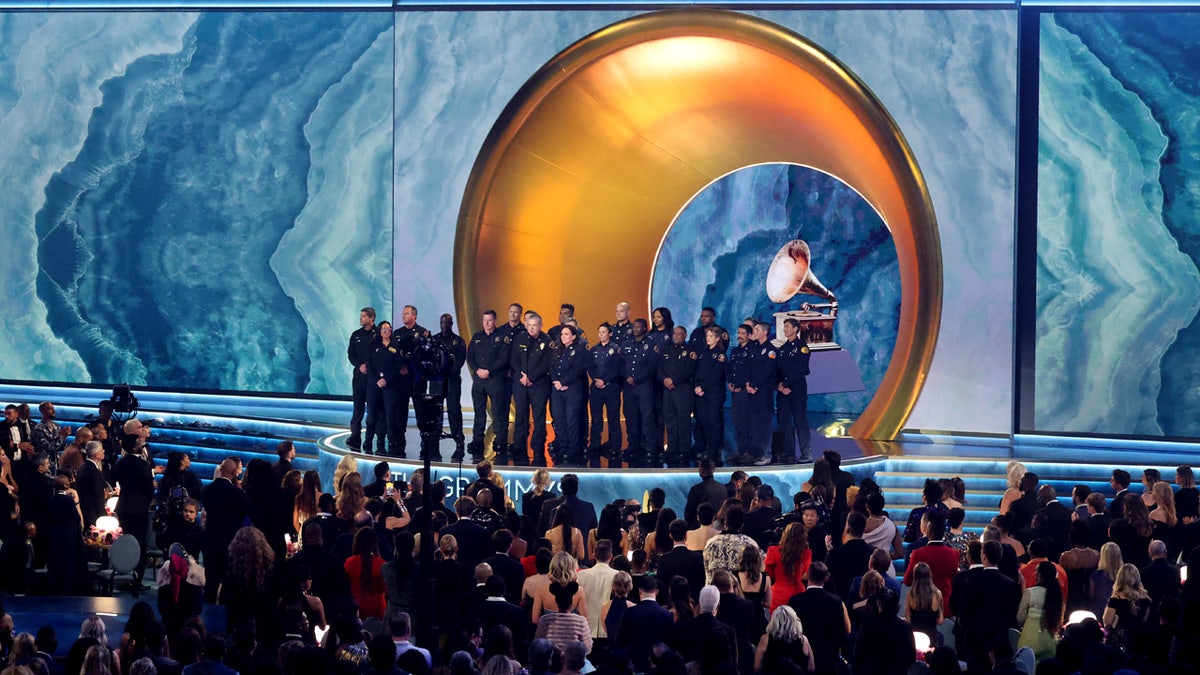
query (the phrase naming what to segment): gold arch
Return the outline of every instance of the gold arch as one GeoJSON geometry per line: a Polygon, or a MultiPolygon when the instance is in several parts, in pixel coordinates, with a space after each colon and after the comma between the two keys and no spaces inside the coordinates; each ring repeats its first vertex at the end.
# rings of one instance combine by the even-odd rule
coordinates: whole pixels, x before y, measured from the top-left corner
{"type": "Polygon", "coordinates": [[[942,288],[940,246],[932,203],[910,148],[885,108],[852,72],[812,42],[775,24],[735,12],[687,9],[655,12],[623,20],[583,38],[551,59],[517,92],[488,135],[470,175],[459,216],[454,267],[456,311],[470,332],[478,329],[483,309],[502,311],[514,300],[542,312],[552,323],[561,301],[572,301],[586,329],[611,318],[617,300],[630,301],[637,317],[648,314],[651,273],[661,240],[680,208],[712,180],[745,166],[775,162],[806,164],[838,177],[863,195],[881,214],[895,241],[902,282],[899,330],[892,358],[876,395],[847,433],[860,439],[890,440],[903,427],[929,371],[940,321],[942,288]]]}

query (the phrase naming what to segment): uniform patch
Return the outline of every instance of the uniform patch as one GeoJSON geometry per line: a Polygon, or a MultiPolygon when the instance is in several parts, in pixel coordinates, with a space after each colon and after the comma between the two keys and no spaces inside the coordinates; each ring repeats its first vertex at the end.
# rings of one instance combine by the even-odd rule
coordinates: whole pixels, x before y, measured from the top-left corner
{"type": "Polygon", "coordinates": [[[610,356],[615,354],[615,349],[613,348],[609,348],[608,353],[610,356]]]}
{"type": "Polygon", "coordinates": [[[698,359],[698,354],[694,351],[693,351],[689,353],[690,359],[694,360],[698,359]]]}
{"type": "Polygon", "coordinates": [[[509,344],[511,341],[511,336],[505,336],[503,339],[503,341],[507,344],[509,344]]]}
{"type": "Polygon", "coordinates": [[[773,359],[777,358],[776,357],[776,353],[773,351],[769,351],[767,354],[768,358],[773,359]]]}
{"type": "Polygon", "coordinates": [[[801,347],[800,352],[806,354],[808,354],[810,351],[808,347],[804,346],[805,347],[801,347]]]}
{"type": "Polygon", "coordinates": [[[388,347],[388,351],[392,353],[397,353],[397,352],[396,348],[392,347],[388,347]]]}
{"type": "Polygon", "coordinates": [[[539,342],[539,348],[540,350],[544,350],[546,345],[546,343],[544,342],[539,342]]]}
{"type": "Polygon", "coordinates": [[[719,362],[725,362],[726,358],[724,354],[719,354],[718,353],[717,358],[719,362]]]}

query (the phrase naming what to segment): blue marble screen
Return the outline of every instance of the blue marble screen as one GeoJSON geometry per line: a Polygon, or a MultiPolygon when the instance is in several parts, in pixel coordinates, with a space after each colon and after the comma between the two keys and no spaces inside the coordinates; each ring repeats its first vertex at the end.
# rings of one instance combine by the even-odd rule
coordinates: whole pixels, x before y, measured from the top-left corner
{"type": "MultiPolygon", "coordinates": [[[[812,272],[838,297],[839,309],[834,338],[855,359],[867,390],[859,393],[810,395],[809,410],[859,414],[869,402],[887,369],[896,339],[900,305],[900,275],[894,243],[881,217],[863,197],[837,178],[820,171],[796,165],[768,164],[744,168],[715,181],[692,199],[675,220],[660,249],[652,285],[652,305],[676,308],[713,306],[722,325],[731,331],[744,317],[751,316],[774,323],[774,312],[798,309],[800,302],[825,302],[813,296],[798,296],[788,303],[774,304],[766,297],[765,282],[769,263],[784,244],[797,237],[806,241],[812,250],[812,272]]],[[[676,321],[690,327],[696,317],[675,315],[676,321]]]]}
{"type": "Polygon", "coordinates": [[[143,384],[195,389],[306,393],[349,393],[344,339],[357,324],[358,307],[372,303],[385,313],[391,297],[392,223],[391,199],[393,20],[390,12],[160,13],[0,13],[0,147],[5,147],[0,196],[5,321],[0,336],[3,379],[143,384]]]}
{"type": "Polygon", "coordinates": [[[1042,15],[1039,108],[1037,320],[1035,403],[1035,427],[1041,431],[1200,438],[1200,324],[1196,320],[1200,302],[1200,130],[1200,43],[1200,14],[1171,12],[1060,13],[1042,15]]]}

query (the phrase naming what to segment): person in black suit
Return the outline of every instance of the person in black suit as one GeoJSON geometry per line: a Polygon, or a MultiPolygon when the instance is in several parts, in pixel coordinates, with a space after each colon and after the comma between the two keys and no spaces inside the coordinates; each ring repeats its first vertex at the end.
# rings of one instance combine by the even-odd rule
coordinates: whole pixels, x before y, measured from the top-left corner
{"type": "Polygon", "coordinates": [[[491,538],[495,553],[484,560],[493,569],[493,574],[504,579],[506,586],[505,598],[509,602],[519,604],[521,591],[525,577],[524,567],[518,559],[510,555],[509,551],[514,540],[513,532],[505,528],[500,528],[493,533],[491,538]]]}
{"type": "Polygon", "coordinates": [[[271,465],[273,478],[276,486],[281,486],[283,478],[287,473],[293,469],[292,460],[295,460],[296,452],[293,441],[289,440],[283,440],[277,446],[276,451],[279,459],[271,465]]]}
{"type": "Polygon", "coordinates": [[[101,441],[89,441],[84,448],[86,458],[76,473],[76,490],[79,496],[84,529],[94,525],[97,519],[106,513],[105,502],[108,495],[106,482],[103,473],[103,462],[105,458],[105,448],[101,441]]]}
{"type": "Polygon", "coordinates": [[[350,582],[342,562],[325,548],[323,526],[313,519],[308,519],[302,529],[303,548],[285,563],[289,572],[296,573],[302,565],[307,567],[311,573],[312,584],[310,592],[321,599],[326,608],[337,608],[339,603],[351,596],[350,582]]]}
{"type": "Polygon", "coordinates": [[[218,476],[201,491],[201,500],[205,508],[206,544],[204,548],[204,557],[206,577],[206,601],[215,603],[217,590],[226,573],[228,548],[238,530],[246,523],[250,510],[249,497],[234,483],[241,468],[234,458],[227,458],[220,463],[218,476]]]}
{"type": "Polygon", "coordinates": [[[828,567],[822,562],[816,561],[809,568],[809,584],[805,591],[790,598],[788,602],[799,618],[813,651],[817,675],[836,675],[838,667],[851,625],[848,613],[844,604],[837,596],[823,588],[829,577],[828,567]]]}
{"type": "Polygon", "coordinates": [[[666,641],[670,638],[673,628],[672,614],[657,603],[658,586],[654,576],[644,575],[637,579],[637,587],[640,601],[636,605],[625,610],[618,629],[615,642],[619,646],[628,650],[636,672],[650,672],[651,658],[655,644],[666,641]]]}
{"type": "Polygon", "coordinates": [[[1114,469],[1111,476],[1110,485],[1115,493],[1114,497],[1109,504],[1108,513],[1111,520],[1117,520],[1123,518],[1124,514],[1123,497],[1128,491],[1132,478],[1128,471],[1121,469],[1114,469]]]}
{"type": "Polygon", "coordinates": [[[825,563],[831,572],[831,590],[844,600],[848,600],[848,591],[854,578],[864,575],[870,568],[870,558],[875,548],[863,539],[866,525],[866,517],[858,511],[849,513],[846,522],[845,535],[847,539],[843,544],[832,549],[826,555],[825,563]]]}
{"type": "Polygon", "coordinates": [[[559,483],[562,491],[562,497],[557,499],[547,499],[542,503],[538,525],[539,536],[543,536],[553,523],[554,511],[560,504],[567,504],[575,517],[575,527],[585,534],[596,528],[597,524],[596,512],[593,504],[578,498],[579,480],[578,476],[574,474],[565,474],[559,483]]]}
{"type": "Polygon", "coordinates": [[[1087,521],[1089,532],[1089,547],[1098,551],[1108,540],[1108,532],[1112,517],[1106,511],[1106,501],[1102,493],[1092,492],[1085,500],[1089,514],[1087,521]]]}
{"type": "Polygon", "coordinates": [[[828,449],[822,452],[822,456],[826,461],[831,469],[832,479],[836,489],[833,501],[833,513],[838,514],[845,513],[848,509],[846,498],[849,488],[855,485],[854,475],[840,468],[842,457],[837,451],[828,449]]]}
{"type": "Polygon", "coordinates": [[[528,630],[529,619],[522,607],[505,599],[508,594],[505,579],[493,573],[483,584],[485,599],[481,602],[475,603],[468,610],[468,615],[472,615],[479,619],[485,635],[495,626],[505,626],[511,630],[514,654],[526,654],[530,636],[528,630]]]}
{"type": "Polygon", "coordinates": [[[1058,500],[1054,486],[1048,485],[1042,485],[1038,492],[1038,500],[1043,506],[1039,513],[1045,517],[1042,536],[1050,546],[1049,559],[1053,561],[1058,559],[1062,552],[1070,548],[1070,525],[1072,518],[1072,510],[1058,500]]]}
{"type": "Polygon", "coordinates": [[[763,484],[758,487],[752,500],[750,511],[745,514],[742,531],[746,535],[754,539],[762,551],[766,551],[770,546],[778,543],[774,535],[775,527],[775,520],[780,517],[781,513],[780,509],[774,506],[775,500],[774,490],[771,486],[763,484]]]}
{"type": "Polygon", "coordinates": [[[715,616],[718,620],[734,629],[739,657],[738,665],[741,672],[753,672],[754,648],[761,636],[752,632],[752,628],[762,626],[764,622],[756,620],[755,612],[763,612],[762,606],[756,606],[752,601],[738,596],[735,591],[735,578],[728,570],[718,569],[713,573],[712,584],[720,593],[720,605],[715,616]]]}
{"type": "Polygon", "coordinates": [[[1017,582],[1001,573],[997,566],[1004,554],[999,541],[993,540],[984,543],[982,551],[983,569],[967,580],[961,589],[956,587],[957,605],[961,610],[959,620],[963,627],[964,641],[959,651],[967,660],[970,673],[987,673],[991,667],[988,651],[990,645],[998,639],[1007,639],[1009,629],[1017,626],[1016,616],[1021,596],[1020,588],[1017,582]]]}
{"type": "Polygon", "coordinates": [[[714,585],[707,585],[700,590],[696,617],[683,617],[675,624],[673,644],[680,652],[686,662],[699,662],[701,672],[718,672],[717,668],[733,669],[738,667],[739,658],[744,646],[738,643],[735,629],[717,617],[724,597],[714,585]]]}
{"type": "Polygon", "coordinates": [[[1164,542],[1156,539],[1151,541],[1148,550],[1151,562],[1140,570],[1143,584],[1153,603],[1157,608],[1164,597],[1177,597],[1181,590],[1181,576],[1179,568],[1168,560],[1168,548],[1164,542]]]}
{"type": "MultiPolygon", "coordinates": [[[[976,539],[969,542],[967,549],[967,560],[968,568],[957,573],[954,578],[951,588],[960,589],[965,588],[968,581],[980,573],[984,568],[982,561],[982,542],[976,539]]],[[[957,617],[964,611],[961,594],[956,592],[950,596],[949,604],[950,616],[957,617]]],[[[954,628],[956,643],[961,644],[964,639],[963,628],[960,621],[956,621],[954,628]]]]}
{"type": "Polygon", "coordinates": [[[684,518],[692,529],[698,527],[697,510],[700,503],[705,502],[710,504],[718,512],[722,504],[727,497],[727,491],[725,486],[717,482],[714,478],[715,465],[712,459],[707,457],[699,462],[699,469],[700,482],[690,488],[684,510],[684,518]]]}
{"type": "Polygon", "coordinates": [[[455,512],[458,518],[454,523],[442,528],[439,532],[439,537],[448,534],[454,535],[458,545],[458,562],[469,568],[473,568],[492,552],[492,544],[488,530],[469,519],[476,507],[475,499],[464,496],[455,501],[455,512]]]}
{"type": "Polygon", "coordinates": [[[692,551],[687,548],[686,541],[688,528],[685,520],[677,519],[670,523],[669,528],[670,535],[673,542],[673,548],[659,557],[657,572],[658,578],[669,584],[671,579],[675,576],[680,576],[687,580],[694,601],[699,598],[699,590],[704,585],[705,573],[702,553],[698,551],[692,551]]]}
{"type": "Polygon", "coordinates": [[[1007,515],[1009,523],[1007,531],[1014,534],[1027,527],[1031,524],[1034,513],[1041,509],[1041,505],[1036,498],[1039,480],[1039,476],[1033,472],[1026,472],[1021,478],[1018,486],[1023,495],[1011,504],[1007,515]]]}
{"type": "Polygon", "coordinates": [[[140,545],[142,557],[137,568],[139,578],[143,577],[145,545],[150,523],[149,510],[155,491],[152,466],[142,455],[144,444],[144,437],[134,434],[126,435],[122,442],[124,451],[120,459],[113,468],[112,476],[120,491],[115,512],[124,533],[132,535],[140,545]]]}

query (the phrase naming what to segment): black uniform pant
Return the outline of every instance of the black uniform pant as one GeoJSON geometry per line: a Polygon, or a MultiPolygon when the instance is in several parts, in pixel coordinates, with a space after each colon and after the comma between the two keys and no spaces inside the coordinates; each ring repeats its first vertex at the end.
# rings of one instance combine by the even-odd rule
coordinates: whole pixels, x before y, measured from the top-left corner
{"type": "Polygon", "coordinates": [[[379,439],[378,451],[382,454],[400,454],[404,453],[403,434],[404,426],[400,420],[401,414],[406,416],[407,410],[399,407],[400,387],[380,387],[372,385],[369,390],[369,395],[364,449],[370,450],[375,439],[379,439]],[[387,442],[386,449],[383,442],[386,436],[387,442]]]}
{"type": "Polygon", "coordinates": [[[392,432],[389,428],[389,454],[401,456],[406,452],[406,435],[410,403],[413,399],[414,379],[411,374],[399,377],[398,393],[395,416],[389,416],[389,420],[394,420],[391,425],[396,431],[396,443],[392,443],[392,432]]]}
{"type": "Polygon", "coordinates": [[[485,379],[474,379],[472,385],[472,399],[475,412],[472,441],[482,446],[486,433],[489,413],[492,421],[492,428],[496,444],[501,447],[507,443],[508,409],[507,382],[501,375],[485,379]]]}
{"type": "Polygon", "coordinates": [[[577,382],[564,391],[552,389],[550,393],[550,403],[556,442],[556,447],[560,457],[578,455],[582,449],[580,439],[579,413],[583,406],[583,389],[577,382]]]}
{"type": "Polygon", "coordinates": [[[549,398],[550,381],[544,379],[530,387],[523,386],[519,380],[513,379],[513,397],[515,408],[513,447],[518,456],[526,456],[528,440],[530,436],[530,426],[532,422],[532,446],[534,463],[545,462],[546,424],[547,405],[549,398]]]}
{"type": "Polygon", "coordinates": [[[655,437],[660,452],[664,442],[666,422],[665,417],[664,394],[666,390],[661,381],[655,380],[653,383],[653,390],[652,399],[654,403],[653,408],[653,434],[655,437]]]}
{"type": "Polygon", "coordinates": [[[667,453],[676,457],[683,457],[688,456],[692,441],[692,416],[694,395],[693,388],[689,385],[679,386],[669,390],[664,387],[662,404],[666,428],[667,444],[667,453]]]}
{"type": "Polygon", "coordinates": [[[773,407],[773,390],[763,387],[754,394],[747,394],[748,425],[748,439],[750,446],[746,454],[756,459],[767,456],[771,447],[773,407]]]}
{"type": "Polygon", "coordinates": [[[446,379],[446,396],[445,403],[446,417],[451,435],[456,439],[463,439],[463,417],[461,401],[462,393],[462,380],[459,374],[446,379]]]}
{"type": "Polygon", "coordinates": [[[625,414],[629,438],[628,452],[636,454],[640,452],[643,459],[649,460],[662,451],[661,435],[657,439],[654,432],[654,384],[651,380],[634,385],[626,384],[623,388],[625,414]]]}
{"type": "Polygon", "coordinates": [[[744,456],[750,454],[752,442],[750,436],[750,414],[748,404],[748,394],[744,390],[732,393],[731,414],[734,431],[734,440],[739,454],[744,456]]]}
{"type": "Polygon", "coordinates": [[[719,460],[724,436],[724,425],[723,412],[725,396],[724,389],[705,391],[704,396],[695,396],[694,400],[695,420],[695,434],[697,451],[705,456],[714,460],[719,460]]]}
{"type": "Polygon", "coordinates": [[[367,392],[367,375],[355,368],[353,373],[352,388],[352,414],[350,422],[350,433],[347,443],[351,448],[357,448],[361,446],[362,436],[362,424],[366,408],[367,392]]]}
{"type": "Polygon", "coordinates": [[[807,419],[807,381],[802,381],[798,386],[791,386],[791,395],[786,395],[781,392],[777,394],[777,414],[783,447],[783,459],[795,458],[804,459],[810,458],[810,431],[807,419]]]}
{"type": "Polygon", "coordinates": [[[599,449],[604,445],[603,432],[607,420],[608,446],[611,452],[619,452],[623,441],[620,417],[620,389],[618,385],[606,382],[606,387],[602,389],[592,386],[589,393],[589,406],[591,414],[590,439],[588,445],[589,449],[599,449]]]}

